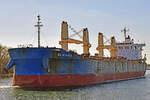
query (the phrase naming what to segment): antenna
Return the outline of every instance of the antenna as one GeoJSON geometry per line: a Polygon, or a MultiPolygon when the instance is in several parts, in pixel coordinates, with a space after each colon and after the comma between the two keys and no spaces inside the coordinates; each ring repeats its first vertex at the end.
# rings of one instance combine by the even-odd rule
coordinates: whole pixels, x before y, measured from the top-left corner
{"type": "Polygon", "coordinates": [[[40,15],[37,16],[38,20],[37,25],[33,25],[38,28],[38,48],[40,48],[40,28],[44,25],[41,25],[40,19],[41,21],[40,16],[40,15]]]}
{"type": "Polygon", "coordinates": [[[120,31],[125,33],[124,34],[125,39],[125,41],[127,37],[126,36],[127,31],[130,31],[128,30],[130,29],[127,30],[126,26],[123,30],[120,31]]]}

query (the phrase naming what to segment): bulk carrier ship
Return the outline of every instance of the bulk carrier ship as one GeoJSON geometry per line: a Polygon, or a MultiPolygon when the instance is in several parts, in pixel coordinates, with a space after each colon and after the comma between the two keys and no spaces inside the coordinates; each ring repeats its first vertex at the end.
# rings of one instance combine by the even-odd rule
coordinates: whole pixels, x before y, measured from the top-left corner
{"type": "Polygon", "coordinates": [[[144,77],[146,70],[146,57],[142,58],[142,48],[146,44],[138,44],[134,43],[133,39],[130,38],[130,36],[126,36],[127,31],[125,27],[123,31],[126,39],[122,42],[116,42],[115,37],[111,37],[110,41],[110,45],[105,45],[104,40],[104,35],[101,33],[98,34],[98,45],[97,49],[98,53],[91,57],[89,50],[91,46],[89,40],[88,29],[86,28],[82,29],[83,35],[82,41],[73,39],[68,36],[68,26],[67,22],[62,22],[61,29],[61,40],[59,43],[62,48],[58,48],[48,47],[45,48],[40,46],[40,30],[41,26],[40,17],[39,15],[37,25],[35,25],[38,29],[38,47],[21,47],[9,49],[9,52],[11,59],[6,69],[8,70],[14,66],[14,72],[12,86],[29,87],[65,87],[84,86],[89,85],[109,82],[116,81],[132,79],[144,77]],[[72,51],[68,51],[68,43],[74,43],[83,45],[83,53],[84,54],[80,55],[72,51]],[[110,52],[110,57],[104,57],[104,49],[108,49],[110,52]]]}

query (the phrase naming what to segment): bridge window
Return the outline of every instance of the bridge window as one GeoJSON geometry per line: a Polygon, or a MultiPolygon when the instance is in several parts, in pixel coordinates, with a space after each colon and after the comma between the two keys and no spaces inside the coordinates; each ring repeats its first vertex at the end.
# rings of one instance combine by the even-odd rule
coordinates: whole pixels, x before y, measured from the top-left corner
{"type": "Polygon", "coordinates": [[[123,47],[121,46],[117,47],[120,49],[123,49],[123,47]]]}
{"type": "Polygon", "coordinates": [[[136,49],[137,49],[136,45],[135,48],[136,49]]]}
{"type": "Polygon", "coordinates": [[[129,46],[126,46],[125,49],[129,49],[129,46]]]}

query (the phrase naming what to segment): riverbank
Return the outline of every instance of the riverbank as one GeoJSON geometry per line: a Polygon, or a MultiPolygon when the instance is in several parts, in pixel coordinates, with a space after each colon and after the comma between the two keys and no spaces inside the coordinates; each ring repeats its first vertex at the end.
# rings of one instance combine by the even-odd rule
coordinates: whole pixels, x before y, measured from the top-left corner
{"type": "Polygon", "coordinates": [[[0,74],[0,79],[9,78],[13,76],[13,74],[0,74]]]}

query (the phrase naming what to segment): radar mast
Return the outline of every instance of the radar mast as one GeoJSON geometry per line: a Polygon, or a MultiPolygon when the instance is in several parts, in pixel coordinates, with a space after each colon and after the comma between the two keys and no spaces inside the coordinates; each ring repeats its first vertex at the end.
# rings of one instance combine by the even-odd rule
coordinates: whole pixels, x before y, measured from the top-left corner
{"type": "Polygon", "coordinates": [[[121,32],[124,32],[124,37],[126,41],[127,35],[127,31],[128,31],[130,30],[125,27],[122,31],[121,29],[121,32]]]}

